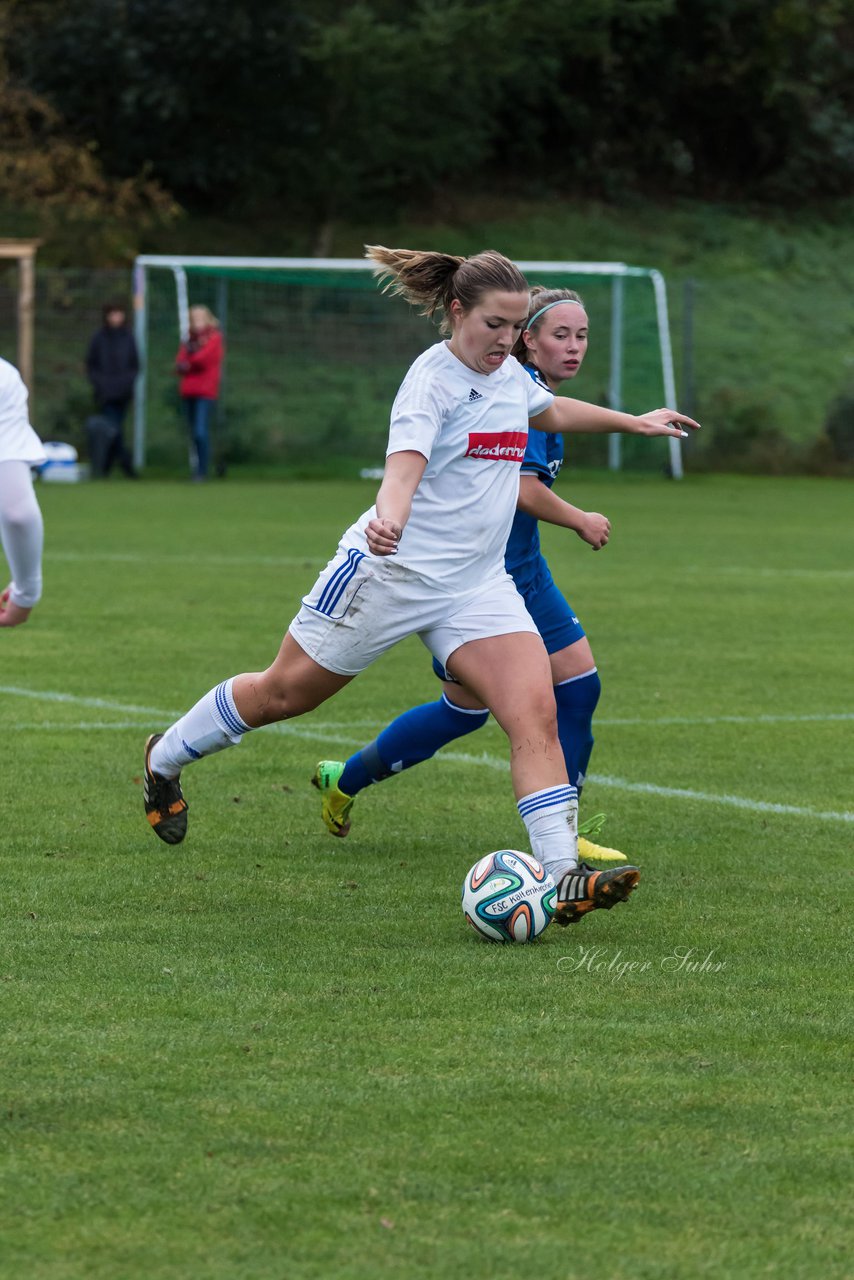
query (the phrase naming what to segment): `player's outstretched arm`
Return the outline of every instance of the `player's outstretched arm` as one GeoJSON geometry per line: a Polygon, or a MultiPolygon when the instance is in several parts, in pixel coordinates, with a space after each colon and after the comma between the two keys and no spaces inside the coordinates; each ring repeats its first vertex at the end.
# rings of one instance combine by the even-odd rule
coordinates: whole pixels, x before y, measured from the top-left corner
{"type": "Polygon", "coordinates": [[[571,529],[594,549],[598,550],[605,546],[610,535],[610,523],[606,517],[599,513],[585,511],[562,499],[534,474],[523,474],[520,480],[520,489],[517,505],[519,509],[539,520],[561,527],[571,529]]]}
{"type": "Polygon", "coordinates": [[[555,398],[549,408],[530,420],[535,429],[558,433],[620,433],[650,436],[666,436],[685,437],[689,433],[683,428],[700,429],[700,424],[686,415],[672,409],[664,408],[636,416],[562,396],[555,398]]]}
{"type": "Polygon", "coordinates": [[[403,531],[410,515],[412,498],[427,465],[427,458],[417,451],[407,450],[391,454],[386,461],[384,476],[376,501],[377,516],[367,524],[366,533],[369,549],[373,555],[385,556],[395,554],[403,531]]]}
{"type": "Polygon", "coordinates": [[[27,621],[32,610],[28,607],[22,607],[11,601],[9,586],[0,596],[0,627],[11,627],[19,625],[27,621]]]}

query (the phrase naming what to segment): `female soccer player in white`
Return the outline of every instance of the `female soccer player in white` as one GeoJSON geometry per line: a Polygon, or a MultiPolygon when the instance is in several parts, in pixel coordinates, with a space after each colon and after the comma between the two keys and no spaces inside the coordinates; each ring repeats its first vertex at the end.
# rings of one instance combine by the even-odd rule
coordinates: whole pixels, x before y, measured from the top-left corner
{"type": "Polygon", "coordinates": [[[439,342],[415,359],[393,405],[385,474],[374,506],[345,532],[335,556],[306,597],[269,669],[233,677],[216,686],[162,735],[154,734],[145,745],[145,812],[155,832],[168,843],[180,843],[186,832],[186,805],[179,782],[180,770],[192,761],[238,743],[249,729],[300,715],[317,707],[395,643],[413,634],[488,707],[509,738],[512,780],[534,855],[551,870],[558,884],[556,919],[567,924],[589,910],[626,899],[641,875],[633,866],[598,872],[578,870],[575,791],[569,784],[558,736],[548,654],[504,565],[504,550],[515,509],[530,418],[544,431],[628,432],[647,435],[680,435],[677,423],[695,427],[694,421],[668,408],[637,417],[562,398],[528,375],[509,354],[528,317],[528,284],[514,263],[492,250],[468,258],[374,246],[366,250],[389,288],[430,316],[440,312],[451,339],[439,342]]]}
{"type": "MultiPolygon", "coordinates": [[[[569,781],[580,797],[593,745],[592,718],[602,688],[592,650],[579,619],[556,585],[540,548],[539,519],[572,530],[596,551],[606,545],[611,531],[608,519],[597,512],[583,512],[551,491],[563,463],[563,435],[531,430],[521,468],[519,499],[505,554],[505,564],[544,640],[549,657],[557,710],[558,733],[564,754],[569,781]]],[[[347,836],[354,799],[369,784],[382,781],[432,757],[439,749],[487,724],[489,713],[478,700],[433,659],[434,670],[445,684],[439,699],[409,709],[396,718],[375,739],[344,762],[329,760],[319,762],[312,780],[322,793],[322,818],[332,835],[347,836]]],[[[529,303],[530,318],[513,351],[531,376],[542,378],[553,392],[579,372],[588,347],[589,319],[581,298],[573,290],[534,288],[529,303]]],[[[579,851],[585,859],[626,861],[618,852],[580,838],[579,851]]],[[[598,829],[597,819],[591,820],[591,834],[598,829]]]]}
{"type": "Polygon", "coordinates": [[[31,468],[45,461],[45,453],[41,442],[29,422],[27,389],[17,368],[0,358],[0,537],[13,579],[0,595],[0,627],[13,627],[26,622],[42,594],[43,519],[33,488],[31,468]]]}

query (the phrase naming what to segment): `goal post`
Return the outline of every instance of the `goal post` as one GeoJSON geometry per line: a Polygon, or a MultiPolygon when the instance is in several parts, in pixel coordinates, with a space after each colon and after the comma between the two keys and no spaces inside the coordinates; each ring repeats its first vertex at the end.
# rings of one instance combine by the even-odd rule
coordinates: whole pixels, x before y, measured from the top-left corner
{"type": "MultiPolygon", "coordinates": [[[[135,332],[142,366],[135,393],[134,460],[140,468],[148,459],[169,466],[185,455],[186,446],[177,421],[177,385],[173,362],[179,339],[186,335],[189,305],[204,303],[218,316],[227,341],[223,389],[218,407],[220,448],[225,439],[230,460],[264,463],[301,462],[322,454],[382,464],[390,406],[402,376],[415,356],[437,338],[435,326],[409,308],[382,298],[368,259],[158,255],[140,255],[133,270],[135,332]]],[[[658,270],[615,262],[517,261],[531,285],[575,288],[584,299],[591,322],[591,345],[576,387],[565,383],[565,393],[635,413],[666,404],[677,407],[665,280],[658,270]]],[[[625,466],[663,467],[676,479],[683,475],[680,440],[667,437],[667,456],[658,443],[615,434],[604,438],[574,436],[567,453],[615,469],[625,466]]]]}

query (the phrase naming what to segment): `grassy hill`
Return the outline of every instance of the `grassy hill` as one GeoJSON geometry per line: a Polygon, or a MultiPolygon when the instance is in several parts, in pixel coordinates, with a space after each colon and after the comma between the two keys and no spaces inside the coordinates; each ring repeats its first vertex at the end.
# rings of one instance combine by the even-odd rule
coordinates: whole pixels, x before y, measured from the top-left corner
{"type": "MultiPolygon", "coordinates": [[[[721,461],[768,468],[794,460],[776,440],[777,432],[802,449],[821,437],[830,404],[854,383],[854,203],[846,202],[820,210],[762,211],[684,201],[663,205],[633,199],[620,206],[553,199],[535,203],[483,197],[459,202],[442,218],[433,212],[416,219],[333,227],[324,250],[333,256],[358,256],[365,242],[395,243],[469,253],[492,246],[521,259],[618,261],[659,268],[667,278],[677,382],[682,406],[694,411],[707,429],[703,449],[721,461]],[[689,367],[685,329],[689,290],[693,297],[693,371],[689,367]]],[[[311,253],[316,231],[283,227],[278,218],[240,225],[217,219],[192,219],[167,232],[159,247],[206,252],[311,253]]]]}
{"type": "MultiPolygon", "coordinates": [[[[621,208],[596,204],[506,205],[497,219],[493,210],[471,208],[464,222],[389,228],[386,234],[404,236],[462,253],[493,244],[514,257],[612,260],[659,268],[667,279],[678,391],[708,430],[706,449],[733,458],[753,453],[772,462],[774,432],[803,447],[821,435],[829,404],[854,381],[854,208],[833,210],[834,216],[759,214],[704,204],[656,205],[638,202],[621,208]],[[689,291],[693,293],[693,389],[687,384],[689,371],[684,328],[689,291]]],[[[377,227],[338,232],[335,253],[356,252],[362,238],[377,234],[377,227]]]]}
{"type": "MultiPolygon", "coordinates": [[[[854,201],[842,202],[818,212],[755,211],[696,202],[659,204],[635,199],[617,206],[579,200],[501,201],[483,196],[449,204],[441,217],[434,209],[407,220],[342,224],[323,229],[323,253],[330,256],[358,256],[367,241],[467,253],[493,246],[516,258],[620,261],[662,270],[667,282],[680,407],[698,416],[705,428],[702,441],[692,448],[689,466],[760,470],[831,469],[839,460],[822,434],[831,404],[847,392],[849,452],[854,450],[854,201]]],[[[310,254],[318,244],[318,229],[287,225],[278,214],[254,218],[185,216],[167,230],[141,232],[134,242],[139,251],[279,255],[310,254]]],[[[57,234],[41,250],[44,264],[73,262],[74,248],[57,234]]],[[[579,387],[579,394],[595,397],[590,387],[579,387]]]]}

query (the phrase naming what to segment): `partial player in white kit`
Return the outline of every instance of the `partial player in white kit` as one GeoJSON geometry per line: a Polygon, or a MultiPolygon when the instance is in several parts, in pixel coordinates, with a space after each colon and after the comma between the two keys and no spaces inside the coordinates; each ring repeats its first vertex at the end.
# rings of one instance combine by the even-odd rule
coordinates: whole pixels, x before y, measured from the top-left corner
{"type": "Polygon", "coordinates": [[[534,854],[559,881],[556,919],[568,924],[589,910],[623,901],[638,883],[639,870],[630,866],[602,872],[578,871],[575,789],[569,785],[557,730],[549,662],[543,642],[504,566],[504,550],[515,511],[529,418],[543,431],[628,432],[649,435],[680,435],[678,424],[698,425],[669,408],[639,418],[553,395],[509,356],[528,315],[528,284],[516,266],[494,250],[466,258],[374,246],[366,250],[389,287],[428,314],[440,313],[450,341],[437,343],[414,361],[393,405],[385,474],[375,504],[343,535],[336,554],[305,599],[269,669],[223,680],[162,735],[151,735],[145,751],[145,810],[154,832],[172,845],[186,834],[187,808],[179,781],[180,770],[193,761],[240,742],[250,729],[303,714],[323,703],[396,642],[416,633],[438,660],[480,698],[509,737],[512,783],[534,854]]]}
{"type": "Polygon", "coordinates": [[[0,537],[12,579],[0,595],[0,627],[13,627],[26,622],[42,595],[43,520],[33,486],[31,468],[45,462],[45,453],[41,442],[29,422],[27,389],[17,369],[6,360],[0,358],[0,537]]]}

